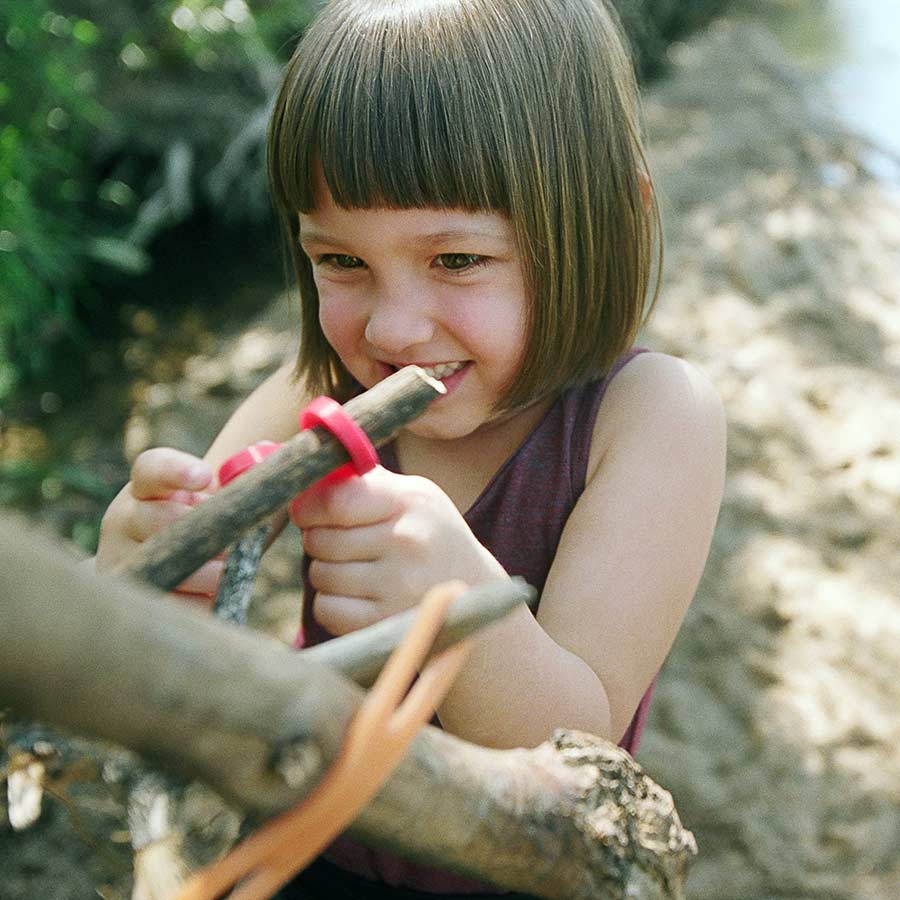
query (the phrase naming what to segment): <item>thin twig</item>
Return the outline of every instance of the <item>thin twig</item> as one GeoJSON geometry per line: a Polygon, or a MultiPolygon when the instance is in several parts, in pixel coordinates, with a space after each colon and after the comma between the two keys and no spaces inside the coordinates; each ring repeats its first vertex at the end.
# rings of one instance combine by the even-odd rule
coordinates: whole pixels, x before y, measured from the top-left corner
{"type": "MultiPolygon", "coordinates": [[[[368,627],[301,651],[303,659],[330,666],[364,687],[371,686],[390,654],[399,644],[415,617],[416,609],[393,616],[368,627]]],[[[521,603],[533,605],[538,593],[521,578],[474,586],[455,600],[433,645],[432,653],[437,653],[503,616],[521,603]]]]}

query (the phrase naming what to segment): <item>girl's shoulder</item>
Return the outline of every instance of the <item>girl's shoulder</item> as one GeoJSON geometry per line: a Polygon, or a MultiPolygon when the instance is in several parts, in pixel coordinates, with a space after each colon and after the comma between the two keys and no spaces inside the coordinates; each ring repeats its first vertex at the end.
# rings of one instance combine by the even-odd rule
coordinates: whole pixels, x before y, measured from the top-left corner
{"type": "Polygon", "coordinates": [[[594,425],[588,468],[588,481],[595,474],[604,458],[633,446],[635,442],[651,442],[658,448],[687,454],[702,450],[715,456],[724,452],[725,413],[719,394],[709,377],[697,366],[681,358],[655,351],[638,353],[618,371],[609,384],[603,399],[603,415],[597,417],[594,425]]]}

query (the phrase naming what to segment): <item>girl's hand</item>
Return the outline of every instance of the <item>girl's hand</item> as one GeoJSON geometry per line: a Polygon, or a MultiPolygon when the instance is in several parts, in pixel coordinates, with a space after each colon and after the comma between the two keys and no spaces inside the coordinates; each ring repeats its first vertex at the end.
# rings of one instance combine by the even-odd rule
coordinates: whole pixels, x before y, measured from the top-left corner
{"type": "MultiPolygon", "coordinates": [[[[102,520],[96,562],[98,570],[113,568],[133,556],[139,545],[167,527],[207,497],[214,488],[212,468],[202,460],[184,452],[168,448],[154,448],[141,453],[133,464],[130,481],[110,504],[102,520]]],[[[207,563],[180,585],[176,592],[206,598],[215,597],[224,562],[217,559],[207,563]]]]}
{"type": "Polygon", "coordinates": [[[304,493],[291,506],[291,517],[303,534],[304,551],[311,557],[310,580],[317,592],[313,609],[316,620],[335,636],[350,632],[417,605],[431,586],[456,577],[471,585],[508,577],[499,562],[479,543],[449,497],[434,483],[422,477],[395,474],[379,466],[362,476],[333,485],[320,485],[304,493]]]}

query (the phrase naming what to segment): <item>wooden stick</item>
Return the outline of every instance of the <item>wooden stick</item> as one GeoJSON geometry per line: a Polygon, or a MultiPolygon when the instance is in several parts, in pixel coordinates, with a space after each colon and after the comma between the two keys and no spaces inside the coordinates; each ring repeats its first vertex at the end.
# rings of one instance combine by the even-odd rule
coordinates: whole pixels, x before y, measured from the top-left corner
{"type": "MultiPolygon", "coordinates": [[[[143,544],[133,559],[117,569],[118,573],[170,591],[239,536],[349,459],[342,445],[320,426],[297,434],[278,451],[232,482],[165,531],[143,544]]],[[[415,366],[407,366],[346,403],[343,408],[367,434],[373,445],[378,446],[392,439],[401,428],[421,414],[432,400],[444,392],[443,385],[415,366]]]]}
{"type": "MultiPolygon", "coordinates": [[[[385,619],[371,626],[301,651],[300,654],[306,661],[329,666],[364,687],[372,685],[390,654],[397,647],[414,620],[416,613],[414,609],[385,619]]],[[[521,603],[533,604],[537,595],[536,590],[518,577],[506,582],[498,582],[473,587],[454,602],[433,645],[433,653],[439,652],[499,618],[521,603]]]]}
{"type": "Polygon", "coordinates": [[[245,625],[259,565],[266,546],[272,535],[273,527],[271,522],[266,522],[254,527],[235,542],[228,555],[213,608],[213,613],[218,619],[238,625],[245,625]]]}

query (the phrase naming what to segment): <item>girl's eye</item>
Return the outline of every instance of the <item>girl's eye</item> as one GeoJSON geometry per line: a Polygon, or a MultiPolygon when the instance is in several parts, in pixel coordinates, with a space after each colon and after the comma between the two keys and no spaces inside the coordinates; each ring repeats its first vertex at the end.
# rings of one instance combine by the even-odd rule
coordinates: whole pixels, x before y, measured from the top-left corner
{"type": "Polygon", "coordinates": [[[319,264],[341,270],[348,270],[362,267],[364,264],[362,260],[356,257],[345,254],[324,254],[319,259],[319,264]]]}
{"type": "Polygon", "coordinates": [[[441,267],[449,271],[457,272],[469,270],[486,262],[486,257],[474,254],[458,253],[446,253],[438,256],[437,258],[441,267]]]}

